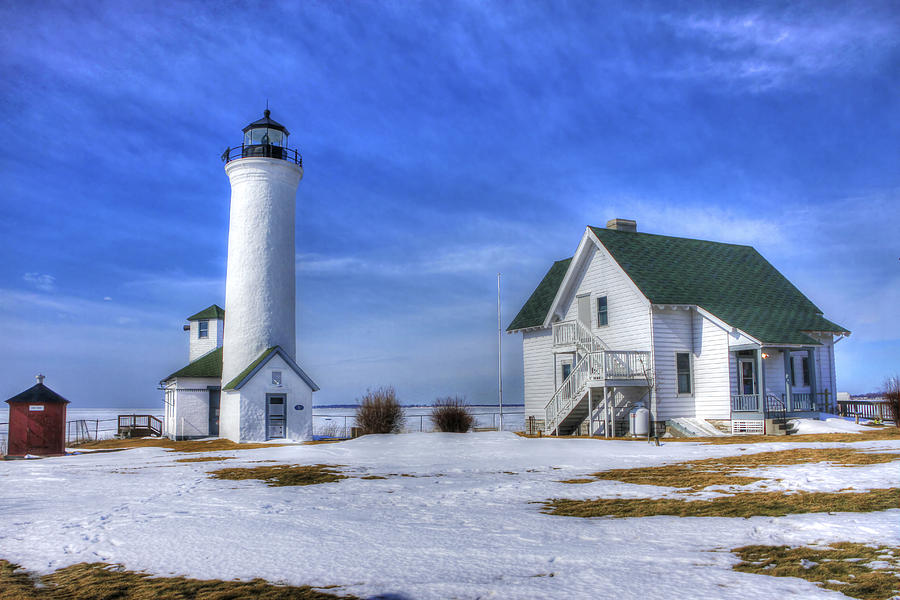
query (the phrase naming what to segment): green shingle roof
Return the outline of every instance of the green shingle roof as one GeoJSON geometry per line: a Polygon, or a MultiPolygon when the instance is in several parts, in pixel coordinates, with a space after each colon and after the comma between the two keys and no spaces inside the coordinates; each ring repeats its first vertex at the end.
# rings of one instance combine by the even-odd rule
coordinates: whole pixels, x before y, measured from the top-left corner
{"type": "Polygon", "coordinates": [[[188,321],[208,319],[224,319],[225,312],[224,309],[215,304],[214,304],[187,318],[188,321]]]}
{"type": "MultiPolygon", "coordinates": [[[[768,344],[814,344],[815,340],[802,332],[815,331],[849,333],[846,329],[824,318],[820,309],[813,303],[752,247],[748,246],[591,227],[592,231],[645,296],[654,304],[687,304],[700,306],[725,322],[768,344]]],[[[509,328],[509,330],[541,325],[565,273],[550,277],[559,262],[553,266],[509,328]]]]}
{"type": "Polygon", "coordinates": [[[647,298],[654,304],[692,304],[700,306],[727,323],[766,343],[808,344],[816,342],[802,331],[848,332],[844,328],[824,318],[821,310],[753,248],[749,246],[590,227],[592,231],[647,298]]]}
{"type": "Polygon", "coordinates": [[[571,257],[553,263],[551,267],[506,330],[511,331],[533,327],[538,327],[542,325],[572,259],[571,257]]]}
{"type": "Polygon", "coordinates": [[[177,377],[202,377],[221,378],[223,361],[223,348],[219,347],[214,350],[207,353],[188,364],[188,365],[166,377],[163,381],[167,381],[177,377]]]}
{"type": "Polygon", "coordinates": [[[235,389],[249,374],[255,370],[257,366],[265,360],[271,354],[276,351],[277,346],[274,346],[267,349],[255,360],[249,365],[238,375],[224,386],[225,390],[235,389]]]}

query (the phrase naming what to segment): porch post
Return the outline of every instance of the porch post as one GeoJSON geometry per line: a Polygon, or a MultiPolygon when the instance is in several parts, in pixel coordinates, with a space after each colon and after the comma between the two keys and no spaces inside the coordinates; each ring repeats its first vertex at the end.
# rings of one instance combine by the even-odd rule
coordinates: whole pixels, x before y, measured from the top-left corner
{"type": "Polygon", "coordinates": [[[608,438],[610,437],[609,406],[609,399],[608,388],[604,386],[604,423],[605,437],[608,438]]]}
{"type": "MultiPolygon", "coordinates": [[[[809,380],[809,387],[811,400],[815,410],[819,411],[821,408],[818,398],[817,381],[817,370],[815,367],[815,352],[814,348],[807,348],[807,361],[808,363],[807,376],[809,380]]],[[[827,408],[824,410],[827,412],[827,408]]]]}
{"type": "Polygon", "coordinates": [[[785,403],[787,412],[792,412],[793,408],[792,395],[792,391],[793,383],[791,379],[791,368],[792,358],[790,349],[784,348],[782,350],[784,359],[785,383],[785,388],[786,398],[785,403]]]}
{"type": "Polygon", "coordinates": [[[588,414],[589,427],[588,436],[591,437],[593,436],[593,416],[592,393],[592,387],[589,387],[588,394],[588,400],[589,416],[588,414]]]}
{"type": "Polygon", "coordinates": [[[763,415],[764,419],[766,415],[766,387],[764,361],[762,357],[763,351],[762,345],[756,350],[757,368],[757,391],[759,403],[758,409],[763,415]]]}

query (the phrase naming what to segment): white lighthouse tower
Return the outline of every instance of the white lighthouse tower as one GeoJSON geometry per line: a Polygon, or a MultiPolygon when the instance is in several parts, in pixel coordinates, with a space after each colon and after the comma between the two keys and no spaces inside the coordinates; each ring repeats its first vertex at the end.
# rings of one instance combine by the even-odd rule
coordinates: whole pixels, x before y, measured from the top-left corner
{"type": "Polygon", "coordinates": [[[308,439],[311,435],[311,396],[318,388],[296,364],[295,202],[298,185],[303,176],[302,159],[297,151],[288,147],[289,131],[271,118],[267,109],[263,118],[245,126],[242,146],[226,150],[223,158],[231,186],[222,371],[221,434],[235,441],[245,441],[277,438],[308,439]]]}

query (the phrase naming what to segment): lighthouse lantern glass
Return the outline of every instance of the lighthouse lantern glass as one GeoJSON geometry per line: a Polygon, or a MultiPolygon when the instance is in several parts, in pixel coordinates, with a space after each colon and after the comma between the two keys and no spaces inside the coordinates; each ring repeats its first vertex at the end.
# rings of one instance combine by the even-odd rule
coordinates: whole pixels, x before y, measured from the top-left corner
{"type": "Polygon", "coordinates": [[[254,128],[249,130],[245,133],[244,142],[245,145],[256,145],[269,144],[279,146],[285,146],[284,139],[286,137],[282,131],[264,127],[262,128],[254,128]]]}

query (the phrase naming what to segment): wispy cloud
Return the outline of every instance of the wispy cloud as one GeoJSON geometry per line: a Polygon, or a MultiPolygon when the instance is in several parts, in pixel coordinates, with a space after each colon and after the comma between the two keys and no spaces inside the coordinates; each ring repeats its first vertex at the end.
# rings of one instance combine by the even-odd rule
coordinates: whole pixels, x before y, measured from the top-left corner
{"type": "Polygon", "coordinates": [[[813,11],[794,6],[780,11],[758,8],[750,12],[732,13],[718,11],[678,15],[666,15],[662,19],[680,38],[696,44],[696,48],[682,53],[663,74],[668,77],[718,81],[743,90],[761,92],[803,82],[824,73],[844,73],[858,69],[866,69],[888,57],[898,43],[896,13],[879,14],[860,5],[843,5],[837,8],[813,11]]]}
{"type": "Polygon", "coordinates": [[[39,290],[46,291],[53,291],[55,288],[55,277],[51,275],[34,272],[30,272],[23,275],[23,280],[39,290]]]}

